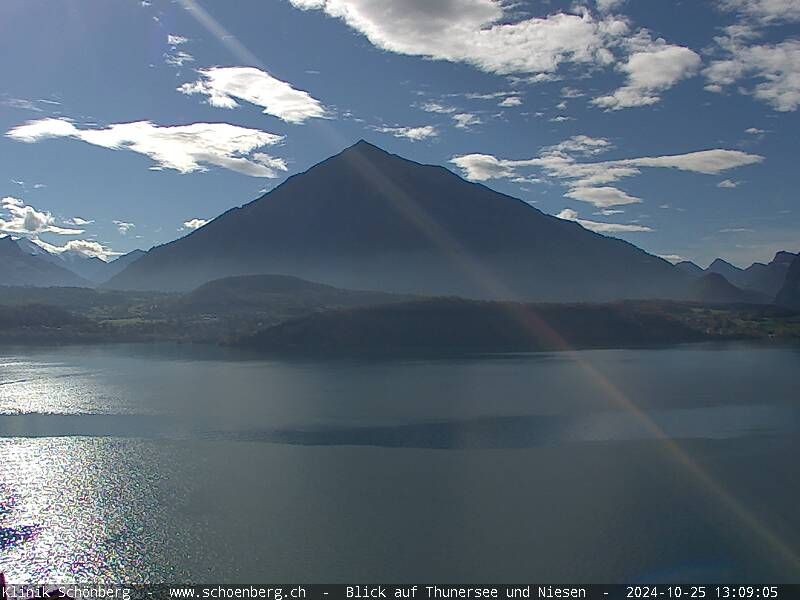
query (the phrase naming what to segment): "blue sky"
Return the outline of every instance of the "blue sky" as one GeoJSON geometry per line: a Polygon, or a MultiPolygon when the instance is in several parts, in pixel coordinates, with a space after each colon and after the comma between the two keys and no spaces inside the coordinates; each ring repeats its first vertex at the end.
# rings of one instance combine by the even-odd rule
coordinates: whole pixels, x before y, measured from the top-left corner
{"type": "Polygon", "coordinates": [[[362,138],[419,162],[439,164],[525,201],[542,210],[632,242],[655,254],[707,263],[719,255],[741,265],[769,260],[778,249],[800,250],[798,142],[800,130],[800,2],[796,0],[612,0],[508,2],[497,0],[149,0],[5,0],[0,6],[0,130],[0,232],[34,238],[51,250],[75,249],[107,257],[172,240],[230,208],[253,200],[285,179],[362,138]]]}

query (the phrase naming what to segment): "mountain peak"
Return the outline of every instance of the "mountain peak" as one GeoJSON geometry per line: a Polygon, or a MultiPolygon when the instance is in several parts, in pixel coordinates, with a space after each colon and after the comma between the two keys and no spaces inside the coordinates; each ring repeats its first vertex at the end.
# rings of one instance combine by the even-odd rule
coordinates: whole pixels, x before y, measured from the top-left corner
{"type": "Polygon", "coordinates": [[[775,255],[771,263],[780,263],[788,265],[792,263],[792,261],[799,255],[786,251],[778,251],[775,255]]]}
{"type": "Polygon", "coordinates": [[[376,145],[367,141],[362,138],[350,146],[344,149],[339,155],[345,155],[353,153],[366,154],[377,154],[385,156],[390,156],[390,153],[376,145]]]}
{"type": "Polygon", "coordinates": [[[736,271],[740,271],[743,270],[738,267],[721,258],[718,258],[713,261],[709,267],[710,270],[716,267],[722,267],[728,269],[732,269],[736,271]]]}

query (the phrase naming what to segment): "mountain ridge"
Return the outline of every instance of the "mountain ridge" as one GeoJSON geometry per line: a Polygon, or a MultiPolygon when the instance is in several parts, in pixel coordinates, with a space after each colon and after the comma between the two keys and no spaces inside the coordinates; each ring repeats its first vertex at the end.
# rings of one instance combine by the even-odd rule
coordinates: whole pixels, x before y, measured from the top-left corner
{"type": "Polygon", "coordinates": [[[778,251],[769,263],[755,262],[745,268],[740,268],[721,258],[717,258],[705,270],[690,261],[679,262],[676,266],[691,276],[697,278],[712,273],[720,274],[730,283],[744,291],[753,291],[774,298],[783,285],[792,260],[799,255],[788,251],[778,251]]]}
{"type": "Polygon", "coordinates": [[[191,234],[155,248],[104,285],[111,288],[183,291],[226,276],[269,273],[288,275],[350,289],[469,297],[486,299],[585,300],[680,296],[690,279],[671,265],[625,241],[591,232],[574,223],[546,214],[518,199],[466,180],[440,165],[424,165],[389,153],[363,140],[293,176],[260,198],[226,212],[191,234]]]}

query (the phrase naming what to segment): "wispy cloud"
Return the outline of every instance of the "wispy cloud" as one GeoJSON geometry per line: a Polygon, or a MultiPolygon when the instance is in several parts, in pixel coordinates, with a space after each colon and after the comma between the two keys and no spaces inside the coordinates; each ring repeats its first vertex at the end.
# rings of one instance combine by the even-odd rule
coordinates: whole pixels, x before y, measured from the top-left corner
{"type": "Polygon", "coordinates": [[[136,227],[134,223],[118,220],[114,220],[113,222],[116,226],[120,234],[125,235],[132,229],[136,227]]]}
{"type": "Polygon", "coordinates": [[[265,114],[270,114],[290,123],[301,123],[311,118],[323,118],[327,114],[321,102],[305,91],[296,89],[286,82],[278,79],[266,72],[254,67],[214,67],[199,70],[200,79],[194,82],[181,85],[177,90],[185,94],[201,94],[207,96],[209,104],[216,107],[231,109],[238,106],[237,99],[262,107],[265,114]]]}
{"type": "Polygon", "coordinates": [[[724,228],[719,230],[720,233],[747,233],[754,232],[754,230],[750,228],[743,228],[739,227],[737,228],[724,228]]]}
{"type": "Polygon", "coordinates": [[[598,9],[602,12],[610,12],[616,10],[620,8],[625,4],[626,0],[596,0],[596,4],[598,9]]]}
{"type": "Polygon", "coordinates": [[[412,141],[418,141],[438,136],[436,128],[430,125],[425,126],[411,127],[389,127],[385,126],[379,127],[374,127],[375,131],[392,135],[395,137],[408,139],[412,141]]]}
{"type": "Polygon", "coordinates": [[[577,200],[588,203],[601,208],[641,203],[641,199],[637,197],[631,196],[625,192],[615,187],[603,186],[605,187],[575,187],[568,191],[564,196],[577,200]]]}
{"type": "Polygon", "coordinates": [[[276,177],[278,171],[287,171],[285,160],[255,150],[267,146],[277,144],[283,140],[282,136],[254,129],[250,129],[223,123],[198,123],[176,126],[160,126],[147,121],[113,124],[101,129],[79,128],[69,120],[48,118],[29,122],[11,129],[5,135],[11,139],[31,143],[53,138],[72,138],[94,145],[115,150],[125,149],[148,156],[156,163],[151,169],[172,169],[184,174],[207,170],[206,165],[213,165],[255,177],[276,177]]]}
{"type": "Polygon", "coordinates": [[[459,128],[466,129],[471,127],[482,123],[482,120],[476,115],[472,113],[460,113],[452,115],[452,117],[455,122],[455,127],[459,128]]]}
{"type": "Polygon", "coordinates": [[[730,179],[726,179],[717,183],[717,187],[730,189],[738,187],[739,183],[739,182],[730,179]]]}
{"type": "Polygon", "coordinates": [[[445,105],[435,102],[425,102],[418,107],[424,111],[433,113],[446,114],[451,114],[457,112],[458,110],[456,107],[445,105]]]}
{"type": "Polygon", "coordinates": [[[719,5],[726,10],[737,12],[744,16],[752,18],[765,25],[770,25],[783,22],[800,22],[800,4],[795,0],[718,0],[719,5]]]}
{"type": "Polygon", "coordinates": [[[585,228],[598,233],[622,233],[653,232],[652,228],[636,224],[625,224],[601,222],[583,219],[579,218],[579,214],[575,211],[571,209],[564,209],[556,216],[562,219],[574,221],[578,223],[585,228]]]}
{"type": "Polygon", "coordinates": [[[169,51],[164,53],[164,60],[166,64],[176,67],[180,67],[189,62],[194,62],[194,57],[186,51],[179,48],[179,46],[185,44],[189,41],[186,37],[175,34],[167,34],[167,42],[169,46],[169,51]]]}
{"type": "Polygon", "coordinates": [[[533,158],[517,160],[500,158],[486,154],[459,155],[452,158],[451,162],[460,168],[468,179],[483,181],[493,179],[513,179],[525,176],[531,170],[537,170],[569,187],[568,197],[606,208],[611,206],[637,203],[639,199],[608,185],[622,179],[640,174],[642,168],[665,168],[697,173],[712,175],[734,168],[761,162],[763,157],[736,150],[714,149],[675,155],[633,158],[596,162],[585,162],[577,160],[576,155],[591,155],[606,151],[612,147],[608,140],[586,136],[575,136],[557,145],[542,148],[539,154],[533,158]]]}
{"type": "Polygon", "coordinates": [[[65,219],[64,222],[66,224],[76,226],[84,226],[92,224],[96,221],[92,220],[87,220],[80,217],[74,217],[69,219],[65,219]]]}
{"type": "Polygon", "coordinates": [[[512,107],[519,106],[523,103],[521,97],[517,96],[508,96],[498,103],[498,106],[503,107],[512,107]]]}

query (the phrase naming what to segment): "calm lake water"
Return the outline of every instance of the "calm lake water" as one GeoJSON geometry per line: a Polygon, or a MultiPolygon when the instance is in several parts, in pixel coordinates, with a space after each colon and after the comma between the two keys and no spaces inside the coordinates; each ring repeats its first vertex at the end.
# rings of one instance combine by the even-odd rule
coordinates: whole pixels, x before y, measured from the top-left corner
{"type": "Polygon", "coordinates": [[[11,581],[232,582],[716,582],[800,582],[800,349],[716,345],[640,350],[611,350],[422,361],[281,362],[209,347],[133,345],[50,349],[0,348],[0,567],[11,581]]]}

